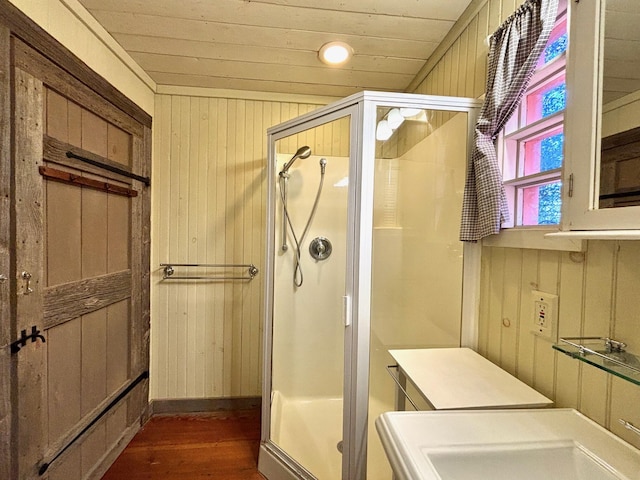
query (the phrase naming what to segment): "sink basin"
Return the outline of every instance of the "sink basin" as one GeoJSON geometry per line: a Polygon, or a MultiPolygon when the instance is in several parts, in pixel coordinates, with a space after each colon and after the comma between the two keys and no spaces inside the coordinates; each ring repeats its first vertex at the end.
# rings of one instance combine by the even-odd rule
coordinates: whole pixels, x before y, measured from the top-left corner
{"type": "Polygon", "coordinates": [[[556,478],[566,480],[616,480],[621,478],[580,445],[568,440],[567,442],[550,442],[467,446],[439,449],[422,449],[424,453],[442,480],[476,480],[480,478],[496,480],[534,480],[556,478]]]}
{"type": "Polygon", "coordinates": [[[518,409],[512,410],[434,411],[412,412],[387,412],[376,420],[376,427],[397,480],[513,480],[640,480],[640,451],[573,409],[518,409]]]}

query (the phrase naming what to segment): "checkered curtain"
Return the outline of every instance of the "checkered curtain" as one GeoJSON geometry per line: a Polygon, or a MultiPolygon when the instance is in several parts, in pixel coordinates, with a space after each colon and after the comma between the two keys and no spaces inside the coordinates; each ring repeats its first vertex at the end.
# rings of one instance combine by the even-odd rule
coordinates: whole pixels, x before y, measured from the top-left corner
{"type": "Polygon", "coordinates": [[[509,215],[503,183],[494,143],[498,134],[518,106],[532,76],[539,58],[545,47],[556,20],[558,0],[528,0],[506,20],[491,37],[487,74],[486,97],[476,125],[474,136],[475,143],[468,166],[463,202],[460,240],[474,242],[488,235],[499,233],[502,222],[508,220],[509,215]]]}

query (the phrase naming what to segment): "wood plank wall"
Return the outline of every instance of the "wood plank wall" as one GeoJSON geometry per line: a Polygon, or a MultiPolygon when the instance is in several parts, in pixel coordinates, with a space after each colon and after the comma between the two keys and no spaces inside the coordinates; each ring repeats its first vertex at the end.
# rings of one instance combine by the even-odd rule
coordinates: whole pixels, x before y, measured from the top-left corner
{"type": "MultiPolygon", "coordinates": [[[[483,248],[479,337],[479,352],[554,400],[557,406],[576,408],[629,442],[640,447],[640,438],[621,427],[616,420],[623,418],[636,425],[640,425],[640,387],[554,352],[549,341],[537,338],[528,333],[533,314],[530,290],[537,289],[559,295],[559,335],[564,336],[595,335],[611,336],[625,341],[632,352],[640,352],[640,314],[637,308],[637,292],[640,287],[640,242],[590,241],[585,254],[576,253],[490,247],[483,248]]],[[[417,88],[414,93],[479,97],[485,92],[487,49],[483,42],[522,2],[518,0],[488,0],[468,22],[467,26],[417,88]]]]}
{"type": "MultiPolygon", "coordinates": [[[[257,396],[261,394],[262,343],[266,194],[266,128],[320,107],[314,104],[173,95],[157,95],[154,122],[154,143],[152,247],[152,306],[150,398],[214,398],[234,396],[257,396]],[[159,263],[181,263],[254,263],[261,271],[252,282],[219,282],[163,280],[159,263]]],[[[333,136],[327,131],[318,139],[305,137],[300,140],[314,146],[316,141],[332,146],[333,136]]],[[[283,142],[293,152],[300,146],[293,142],[283,142]]]]}

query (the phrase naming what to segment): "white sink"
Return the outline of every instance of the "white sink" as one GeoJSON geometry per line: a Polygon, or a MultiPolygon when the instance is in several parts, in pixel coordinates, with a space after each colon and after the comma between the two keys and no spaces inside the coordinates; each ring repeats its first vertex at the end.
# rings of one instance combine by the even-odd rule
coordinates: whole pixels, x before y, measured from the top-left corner
{"type": "Polygon", "coordinates": [[[616,480],[621,478],[607,466],[580,445],[573,442],[549,442],[514,444],[501,444],[451,447],[439,449],[422,449],[424,453],[442,480],[475,480],[479,479],[506,480],[534,480],[554,478],[560,478],[564,480],[616,480]]]}
{"type": "Polygon", "coordinates": [[[524,410],[432,411],[428,412],[389,412],[382,415],[375,423],[397,480],[514,480],[640,480],[640,451],[572,409],[536,409],[524,410]]]}

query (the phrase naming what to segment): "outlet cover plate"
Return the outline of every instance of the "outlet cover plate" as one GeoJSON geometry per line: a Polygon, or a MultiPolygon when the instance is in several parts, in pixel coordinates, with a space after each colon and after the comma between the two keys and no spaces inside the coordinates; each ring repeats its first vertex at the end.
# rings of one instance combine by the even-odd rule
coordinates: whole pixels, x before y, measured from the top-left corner
{"type": "Polygon", "coordinates": [[[531,332],[536,335],[549,339],[553,339],[557,328],[558,318],[558,296],[553,294],[535,290],[531,290],[532,306],[532,325],[531,332]]]}

